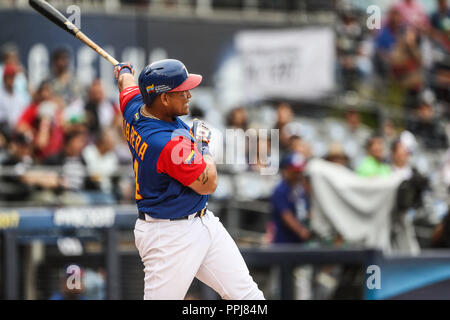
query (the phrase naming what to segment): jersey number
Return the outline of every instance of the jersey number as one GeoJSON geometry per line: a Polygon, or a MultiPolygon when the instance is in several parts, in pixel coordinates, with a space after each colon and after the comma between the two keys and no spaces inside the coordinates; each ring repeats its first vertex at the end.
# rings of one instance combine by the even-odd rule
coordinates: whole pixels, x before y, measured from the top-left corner
{"type": "Polygon", "coordinates": [[[140,200],[144,198],[140,195],[140,189],[138,181],[138,174],[139,164],[137,160],[135,158],[134,163],[135,180],[136,184],[136,191],[135,196],[136,200],[140,200]]]}

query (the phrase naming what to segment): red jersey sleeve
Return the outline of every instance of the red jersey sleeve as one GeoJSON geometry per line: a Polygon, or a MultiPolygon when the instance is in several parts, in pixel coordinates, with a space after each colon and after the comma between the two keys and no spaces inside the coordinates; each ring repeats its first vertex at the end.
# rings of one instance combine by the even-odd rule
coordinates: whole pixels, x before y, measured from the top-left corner
{"type": "Polygon", "coordinates": [[[206,168],[206,163],[193,142],[189,139],[179,135],[168,142],[161,152],[157,162],[157,171],[160,173],[165,173],[178,181],[187,187],[194,182],[206,168]]]}
{"type": "Polygon", "coordinates": [[[132,99],[137,95],[140,94],[139,87],[137,86],[131,86],[133,87],[129,87],[121,91],[120,96],[120,109],[122,113],[122,115],[124,111],[126,106],[130,101],[132,99]]]}

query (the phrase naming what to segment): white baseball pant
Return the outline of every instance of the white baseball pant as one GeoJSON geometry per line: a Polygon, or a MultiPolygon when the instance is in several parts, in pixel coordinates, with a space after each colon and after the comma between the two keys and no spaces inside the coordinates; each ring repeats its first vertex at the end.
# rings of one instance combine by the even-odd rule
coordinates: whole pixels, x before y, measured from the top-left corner
{"type": "Polygon", "coordinates": [[[144,265],[145,279],[144,300],[180,300],[184,298],[192,282],[195,277],[215,290],[223,299],[232,300],[264,300],[263,294],[251,277],[248,269],[234,241],[219,220],[211,211],[207,210],[205,216],[195,218],[192,214],[188,220],[180,220],[174,221],[150,218],[150,221],[137,220],[134,231],[135,237],[135,243],[144,265]]]}

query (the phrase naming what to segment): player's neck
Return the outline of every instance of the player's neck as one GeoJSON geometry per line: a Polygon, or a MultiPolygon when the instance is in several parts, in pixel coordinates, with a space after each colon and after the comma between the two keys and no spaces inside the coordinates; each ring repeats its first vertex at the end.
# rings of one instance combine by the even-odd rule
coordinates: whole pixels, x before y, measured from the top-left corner
{"type": "Polygon", "coordinates": [[[169,122],[173,122],[174,120],[174,118],[170,115],[168,115],[154,107],[149,107],[145,105],[144,106],[141,110],[142,115],[146,117],[164,121],[169,122]]]}

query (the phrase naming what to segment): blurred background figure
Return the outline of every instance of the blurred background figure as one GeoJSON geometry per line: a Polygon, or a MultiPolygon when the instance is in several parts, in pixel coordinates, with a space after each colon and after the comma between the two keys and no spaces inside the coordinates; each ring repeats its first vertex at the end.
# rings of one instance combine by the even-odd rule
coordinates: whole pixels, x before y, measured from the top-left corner
{"type": "Polygon", "coordinates": [[[288,147],[287,152],[290,153],[296,153],[300,154],[306,158],[304,159],[308,159],[312,157],[312,153],[311,146],[303,139],[300,136],[296,135],[291,135],[288,140],[288,147]]]}
{"type": "Polygon", "coordinates": [[[114,152],[115,145],[117,140],[116,132],[112,129],[105,129],[98,133],[97,134],[94,143],[90,144],[83,149],[83,158],[86,164],[87,170],[92,180],[98,183],[103,194],[102,197],[107,197],[117,192],[117,188],[113,188],[117,179],[117,172],[119,168],[119,162],[118,158],[114,152]]]}
{"type": "Polygon", "coordinates": [[[78,81],[73,74],[70,66],[71,62],[71,54],[69,50],[65,47],[59,47],[52,53],[51,62],[51,66],[52,72],[50,77],[50,81],[52,88],[53,92],[58,96],[62,97],[65,103],[68,104],[81,95],[81,89],[78,81]]]}
{"type": "Polygon", "coordinates": [[[390,175],[391,171],[388,165],[384,163],[386,154],[385,153],[385,147],[384,142],[382,137],[378,135],[375,135],[368,139],[366,146],[367,154],[360,165],[357,167],[356,171],[360,176],[371,177],[375,177],[386,176],[390,175]]]}
{"type": "Polygon", "coordinates": [[[58,154],[45,159],[44,164],[48,166],[57,166],[61,176],[59,186],[60,200],[65,204],[88,204],[89,202],[84,191],[94,190],[98,191],[100,189],[99,184],[92,179],[89,174],[86,162],[83,157],[83,150],[87,143],[87,134],[86,130],[75,130],[66,133],[64,146],[61,152],[58,154]]]}
{"type": "MultiPolygon", "coordinates": [[[[430,17],[431,27],[430,37],[433,43],[433,53],[434,57],[432,67],[432,72],[430,72],[430,87],[433,88],[437,98],[443,101],[450,101],[450,31],[450,8],[447,0],[437,0],[437,7],[430,17]]],[[[447,116],[450,114],[447,110],[447,116]]]]}
{"type": "Polygon", "coordinates": [[[418,170],[410,162],[410,153],[408,149],[401,140],[396,140],[391,146],[391,164],[392,174],[399,176],[402,180],[408,182],[400,187],[400,192],[409,193],[400,195],[406,199],[402,202],[411,201],[411,203],[407,205],[401,205],[405,207],[413,207],[417,209],[423,205],[422,197],[423,193],[428,187],[428,179],[422,176],[418,170]]]}
{"type": "Polygon", "coordinates": [[[293,121],[294,115],[292,108],[288,103],[283,102],[277,105],[276,112],[277,117],[274,128],[279,130],[280,142],[279,141],[280,147],[280,152],[282,155],[288,153],[289,143],[289,133],[286,129],[287,125],[293,121]]]}
{"type": "Polygon", "coordinates": [[[274,231],[273,243],[303,243],[307,241],[311,238],[311,232],[308,227],[310,215],[310,200],[305,188],[305,180],[303,173],[306,164],[305,159],[302,155],[296,154],[291,154],[282,159],[281,165],[283,178],[281,182],[274,191],[271,198],[272,212],[272,219],[274,231]]]}
{"type": "MultiPolygon", "coordinates": [[[[286,156],[281,160],[280,167],[282,171],[282,180],[279,185],[275,188],[271,198],[271,206],[272,210],[271,221],[267,230],[272,233],[271,237],[274,244],[306,244],[312,237],[312,233],[309,226],[310,216],[310,197],[306,179],[303,174],[306,164],[305,158],[301,154],[291,153],[286,156]]],[[[303,266],[295,269],[294,273],[296,293],[296,299],[307,300],[312,299],[312,285],[313,269],[309,266],[303,266]]]]}
{"type": "Polygon", "coordinates": [[[395,46],[390,56],[390,72],[393,81],[397,81],[400,85],[400,88],[405,96],[403,104],[407,111],[413,107],[424,87],[425,83],[423,65],[422,55],[420,47],[420,40],[418,32],[411,28],[407,28],[404,35],[395,46]]]}
{"type": "Polygon", "coordinates": [[[429,22],[428,17],[422,5],[418,1],[414,0],[400,0],[393,6],[401,15],[403,24],[413,27],[419,30],[426,30],[429,26],[429,22]]]}
{"type": "Polygon", "coordinates": [[[331,144],[330,145],[328,151],[324,158],[325,160],[341,165],[345,167],[350,168],[350,166],[349,159],[344,150],[341,144],[336,142],[331,144]]]}
{"type": "Polygon", "coordinates": [[[14,128],[19,117],[26,105],[27,101],[16,91],[14,85],[16,76],[19,70],[15,64],[8,64],[3,67],[3,84],[0,90],[0,124],[10,129],[14,128]]]}
{"type": "Polygon", "coordinates": [[[227,128],[234,129],[241,129],[245,131],[248,129],[249,125],[248,114],[247,110],[243,107],[238,107],[233,109],[229,112],[229,113],[227,117],[227,128]]]}
{"type": "Polygon", "coordinates": [[[364,29],[362,28],[357,15],[348,10],[342,10],[339,14],[339,21],[336,28],[336,36],[337,34],[336,44],[338,64],[338,71],[339,85],[342,86],[342,90],[357,90],[360,88],[361,82],[369,76],[372,71],[372,65],[370,57],[371,53],[367,51],[364,33],[364,29]]]}
{"type": "MultiPolygon", "coordinates": [[[[22,65],[19,58],[19,53],[18,49],[15,45],[11,44],[4,44],[0,50],[1,52],[0,75],[3,75],[5,66],[10,65],[14,66],[16,68],[17,72],[14,79],[14,91],[25,103],[29,103],[30,97],[28,86],[28,82],[25,68],[22,65]]],[[[0,87],[3,87],[3,79],[4,78],[0,77],[0,87]]]]}
{"type": "Polygon", "coordinates": [[[436,0],[437,4],[437,9],[432,13],[431,18],[431,25],[436,29],[442,32],[449,32],[450,28],[449,30],[448,20],[450,17],[450,8],[448,4],[448,0],[436,0]]]}
{"type": "Polygon", "coordinates": [[[33,140],[34,153],[37,159],[41,161],[60,152],[64,142],[64,134],[63,111],[62,109],[63,101],[54,95],[49,81],[43,81],[35,93],[32,102],[24,111],[20,117],[17,126],[17,130],[24,133],[33,140]]]}
{"type": "Polygon", "coordinates": [[[117,106],[110,102],[105,96],[103,86],[100,79],[95,79],[87,90],[87,96],[85,100],[77,99],[66,108],[65,113],[66,122],[72,123],[83,122],[87,127],[91,137],[101,133],[102,129],[109,128],[107,127],[115,126],[120,128],[122,124],[120,112],[117,106]]]}
{"type": "Polygon", "coordinates": [[[390,146],[398,137],[397,129],[393,121],[392,120],[387,118],[383,121],[381,130],[386,145],[390,146]]]}
{"type": "Polygon", "coordinates": [[[18,201],[26,201],[30,199],[31,195],[31,186],[26,181],[25,174],[32,166],[34,162],[32,157],[33,153],[32,143],[30,139],[23,134],[16,132],[12,132],[9,138],[9,142],[7,154],[1,163],[1,167],[8,167],[8,174],[1,176],[0,185],[1,183],[0,194],[1,200],[18,201]]]}
{"type": "Polygon", "coordinates": [[[415,136],[423,142],[426,148],[435,149],[446,148],[448,144],[444,129],[441,126],[437,118],[436,118],[433,106],[427,101],[422,99],[418,104],[414,111],[413,115],[409,119],[408,126],[408,130],[412,132],[415,136]]]}
{"type": "Polygon", "coordinates": [[[410,155],[408,149],[404,146],[400,140],[392,142],[391,148],[392,166],[392,170],[393,174],[397,174],[401,176],[403,180],[407,180],[411,178],[413,174],[413,170],[409,162],[410,155]]]}
{"type": "Polygon", "coordinates": [[[398,8],[393,7],[388,11],[385,24],[375,37],[375,45],[376,53],[375,58],[377,69],[381,77],[386,77],[389,75],[390,55],[393,49],[399,40],[402,36],[404,32],[403,18],[398,8]]]}
{"type": "Polygon", "coordinates": [[[261,173],[261,169],[266,168],[270,166],[270,149],[271,151],[270,141],[268,137],[262,135],[258,135],[256,139],[257,139],[256,155],[255,155],[254,159],[249,159],[249,167],[250,171],[261,173]]]}
{"type": "Polygon", "coordinates": [[[362,123],[361,119],[361,115],[359,111],[354,109],[350,109],[346,111],[345,116],[346,130],[347,128],[346,138],[355,141],[356,145],[361,145],[365,143],[371,134],[370,130],[367,126],[362,123]]]}

